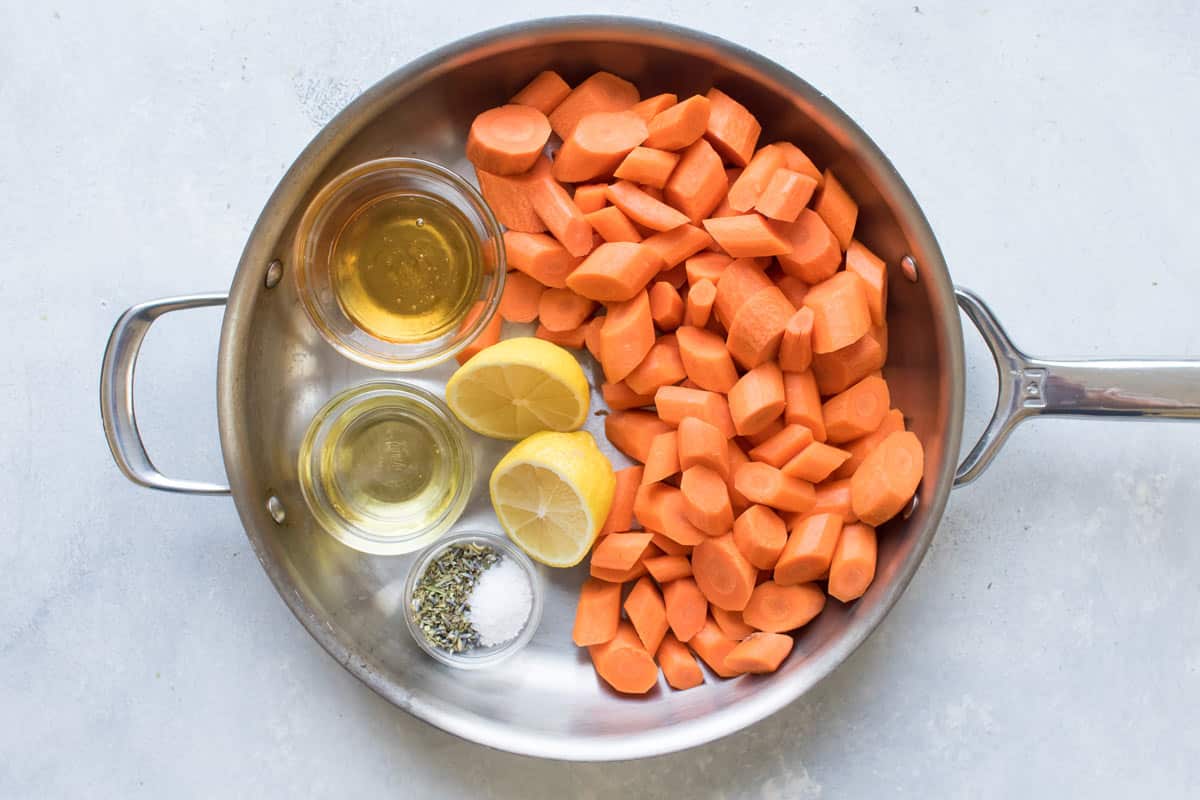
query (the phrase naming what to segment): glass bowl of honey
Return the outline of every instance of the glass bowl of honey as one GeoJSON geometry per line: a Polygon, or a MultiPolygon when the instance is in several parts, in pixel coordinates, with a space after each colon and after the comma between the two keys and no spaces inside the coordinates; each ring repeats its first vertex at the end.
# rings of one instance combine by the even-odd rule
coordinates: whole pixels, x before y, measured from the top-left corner
{"type": "Polygon", "coordinates": [[[355,361],[380,370],[407,371],[429,367],[459,352],[485,328],[496,314],[503,288],[506,266],[501,227],[475,187],[447,168],[416,158],[384,158],[360,164],[336,177],[318,192],[303,215],[294,241],[294,273],[299,299],[312,322],[334,348],[355,361]]]}
{"type": "Polygon", "coordinates": [[[344,544],[362,552],[383,555],[410,553],[432,543],[453,526],[464,511],[475,482],[474,460],[463,430],[443,401],[422,387],[398,380],[381,380],[350,387],[332,398],[314,417],[301,443],[297,473],[303,497],[320,526],[344,544]]]}

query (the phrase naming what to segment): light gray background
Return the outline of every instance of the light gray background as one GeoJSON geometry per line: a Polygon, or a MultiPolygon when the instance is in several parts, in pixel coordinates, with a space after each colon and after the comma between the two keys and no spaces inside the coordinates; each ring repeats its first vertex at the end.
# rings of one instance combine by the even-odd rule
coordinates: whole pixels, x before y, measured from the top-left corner
{"type": "MultiPolygon", "coordinates": [[[[939,534],[912,586],[874,637],[832,677],[796,704],[750,730],[687,753],[612,766],[550,763],[493,752],[455,739],[392,709],[330,660],[286,611],[251,553],[229,500],[170,496],[134,488],[113,468],[101,434],[96,403],[97,373],[106,333],[123,307],[152,297],[225,288],[256,215],[287,166],[324,122],[360,90],[417,55],[466,34],[520,18],[591,10],[580,3],[207,3],[2,2],[0,24],[0,454],[0,796],[241,797],[858,797],[1183,796],[1200,790],[1200,538],[1200,425],[1035,422],[1019,431],[983,480],[954,494],[939,534]]],[[[1121,12],[1098,3],[825,3],[621,2],[612,10],[672,20],[723,35],[775,59],[825,91],[877,139],[923,203],[958,281],[988,298],[1021,345],[1042,354],[1200,354],[1200,278],[1195,243],[1200,141],[1200,15],[1193,0],[1146,2],[1121,12]]],[[[166,319],[147,342],[137,385],[149,449],[168,473],[219,479],[213,382],[219,311],[166,319]]],[[[969,335],[970,430],[977,432],[994,393],[992,369],[975,335],[969,335]]]]}

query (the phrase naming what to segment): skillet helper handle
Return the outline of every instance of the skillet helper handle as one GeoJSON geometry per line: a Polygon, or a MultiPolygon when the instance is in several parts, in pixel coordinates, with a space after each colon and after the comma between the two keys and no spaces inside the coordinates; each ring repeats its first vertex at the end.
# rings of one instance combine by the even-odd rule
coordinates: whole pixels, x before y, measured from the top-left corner
{"type": "Polygon", "coordinates": [[[119,318],[110,335],[102,362],[100,386],[100,405],[104,431],[115,462],[124,474],[134,483],[150,488],[179,493],[213,495],[230,493],[229,487],[219,484],[170,478],[160,473],[149,458],[139,432],[134,411],[133,393],[134,373],[141,345],[152,324],[160,317],[170,312],[226,304],[227,295],[214,293],[154,300],[131,307],[119,318]]]}
{"type": "Polygon", "coordinates": [[[969,484],[984,471],[1014,428],[1023,421],[1034,416],[1125,417],[1160,419],[1200,419],[1200,359],[1050,360],[1028,356],[1014,345],[988,306],[971,291],[956,286],[957,303],[980,331],[995,360],[1000,384],[996,407],[985,431],[957,469],[954,486],[969,484]]]}

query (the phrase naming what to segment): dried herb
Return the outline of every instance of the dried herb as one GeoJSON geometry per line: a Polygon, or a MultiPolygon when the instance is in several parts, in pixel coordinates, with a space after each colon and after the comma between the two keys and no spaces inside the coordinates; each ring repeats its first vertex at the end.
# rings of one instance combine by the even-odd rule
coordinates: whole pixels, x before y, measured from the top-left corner
{"type": "Polygon", "coordinates": [[[453,545],[432,561],[418,580],[411,602],[415,620],[428,641],[436,647],[455,653],[476,647],[479,643],[479,635],[468,619],[469,605],[467,601],[481,575],[499,560],[499,554],[490,546],[472,543],[453,545]]]}

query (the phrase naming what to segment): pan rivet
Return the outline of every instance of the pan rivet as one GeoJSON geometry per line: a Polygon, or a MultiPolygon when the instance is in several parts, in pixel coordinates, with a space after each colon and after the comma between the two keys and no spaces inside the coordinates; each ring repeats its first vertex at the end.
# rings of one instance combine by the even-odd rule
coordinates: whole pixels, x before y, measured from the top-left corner
{"type": "Polygon", "coordinates": [[[915,259],[910,255],[906,255],[901,259],[900,266],[905,277],[910,281],[915,283],[918,279],[917,266],[915,259]]]}
{"type": "Polygon", "coordinates": [[[266,271],[265,284],[266,288],[271,289],[278,285],[282,277],[283,270],[283,266],[280,260],[276,259],[270,262],[266,271]]]}
{"type": "Polygon", "coordinates": [[[270,495],[267,501],[267,509],[270,515],[276,524],[283,524],[286,520],[286,513],[282,503],[276,495],[270,495]]]}
{"type": "Polygon", "coordinates": [[[917,508],[919,504],[919,500],[917,495],[914,495],[905,509],[902,514],[902,518],[906,519],[910,518],[917,508]]]}

